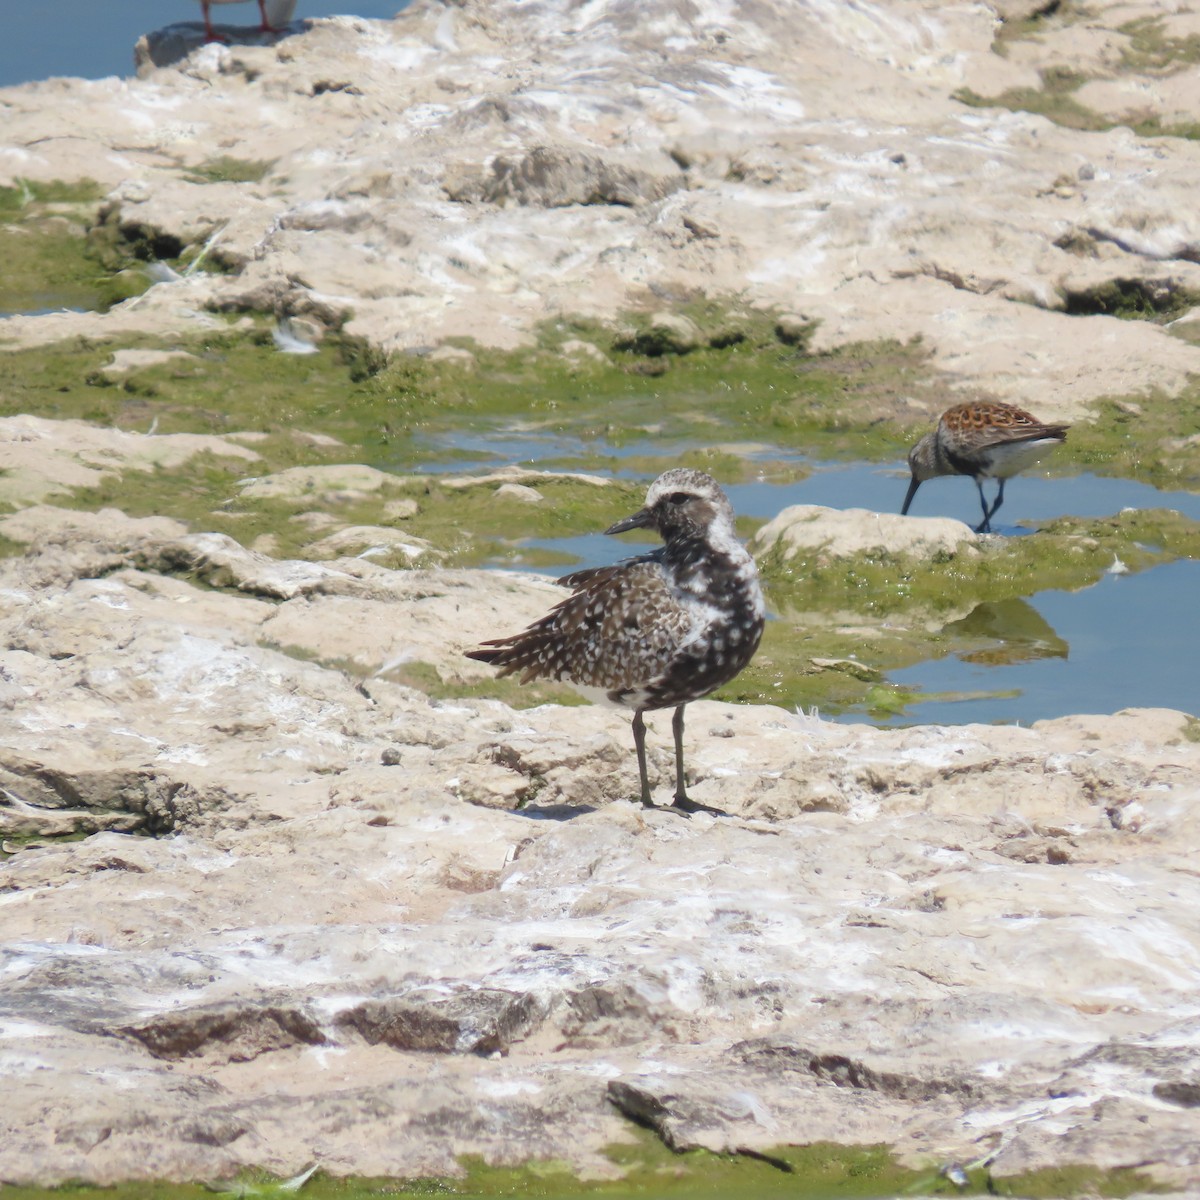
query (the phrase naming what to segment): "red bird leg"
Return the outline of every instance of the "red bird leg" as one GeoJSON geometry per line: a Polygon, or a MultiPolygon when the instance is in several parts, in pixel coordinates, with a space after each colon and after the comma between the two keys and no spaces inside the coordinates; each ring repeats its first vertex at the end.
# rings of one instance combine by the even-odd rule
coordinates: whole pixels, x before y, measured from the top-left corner
{"type": "Polygon", "coordinates": [[[211,42],[216,41],[225,43],[226,39],[215,31],[211,21],[211,11],[210,13],[211,0],[201,0],[203,14],[205,26],[205,42],[211,42]]]}
{"type": "Polygon", "coordinates": [[[260,11],[261,23],[260,32],[281,32],[281,29],[273,26],[269,23],[265,8],[265,0],[258,0],[258,4],[260,11]]]}

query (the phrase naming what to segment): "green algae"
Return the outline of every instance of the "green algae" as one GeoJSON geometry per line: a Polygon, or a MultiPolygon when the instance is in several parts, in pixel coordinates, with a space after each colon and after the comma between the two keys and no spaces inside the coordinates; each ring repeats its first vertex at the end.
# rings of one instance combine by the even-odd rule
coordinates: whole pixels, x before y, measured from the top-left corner
{"type": "Polygon", "coordinates": [[[1043,34],[1085,19],[1089,14],[1085,7],[1070,0],[1047,0],[1043,7],[1022,16],[1010,16],[1000,15],[1000,22],[992,48],[1000,56],[1007,57],[1014,42],[1025,40],[1040,40],[1043,34]]]}
{"type": "Polygon", "coordinates": [[[8,220],[27,214],[31,210],[53,206],[64,206],[75,207],[95,204],[101,198],[102,192],[98,184],[88,180],[69,182],[60,180],[44,182],[18,179],[13,186],[0,186],[0,219],[8,220]]]}
{"type": "Polygon", "coordinates": [[[758,655],[740,677],[716,695],[727,700],[777,704],[835,714],[857,708],[884,719],[904,712],[912,704],[938,698],[896,687],[875,677],[937,658],[956,656],[972,661],[1012,662],[1065,654],[1065,647],[1025,599],[1047,589],[1071,591],[1092,585],[1119,562],[1128,571],[1139,571],[1180,558],[1200,559],[1200,525],[1171,510],[1129,510],[1101,519],[1064,518],[1043,525],[1035,536],[990,540],[984,547],[923,559],[887,554],[828,560],[817,551],[786,556],[777,545],[759,558],[769,603],[777,618],[768,624],[758,655]],[[842,660],[851,668],[814,664],[813,659],[842,660]]]}
{"type": "Polygon", "coordinates": [[[1109,315],[1128,320],[1144,320],[1166,325],[1193,309],[1200,300],[1200,292],[1176,284],[1172,281],[1155,281],[1140,279],[1112,279],[1085,289],[1064,292],[1064,311],[1069,315],[1109,315]]]}
{"type": "Polygon", "coordinates": [[[579,1178],[565,1162],[544,1159],[515,1166],[488,1164],[477,1156],[463,1156],[459,1176],[406,1179],[328,1176],[320,1172],[284,1181],[259,1171],[248,1171],[234,1181],[207,1185],[158,1181],[132,1182],[104,1188],[76,1185],[47,1189],[5,1184],[8,1200],[200,1200],[215,1193],[238,1197],[276,1198],[302,1191],[306,1200],[371,1200],[376,1197],[409,1198],[440,1196],[486,1197],[519,1196],[542,1200],[672,1198],[676,1200],[733,1200],[750,1194],[763,1200],[859,1200],[896,1195],[1005,1195],[1035,1197],[1103,1196],[1118,1199],[1140,1192],[1164,1191],[1148,1174],[1129,1167],[1107,1171],[1085,1166],[1067,1166],[1014,1177],[994,1177],[979,1165],[963,1170],[964,1186],[953,1185],[940,1168],[902,1166],[886,1145],[842,1146],[829,1143],[775,1147],[769,1151],[720,1154],[700,1150],[672,1153],[647,1131],[634,1130],[631,1141],[608,1146],[605,1154],[617,1172],[618,1178],[579,1178]]]}
{"type": "Polygon", "coordinates": [[[0,188],[0,253],[5,266],[0,285],[0,313],[34,312],[58,309],[104,310],[144,290],[148,282],[139,274],[127,271],[128,263],[104,264],[95,253],[87,235],[101,192],[93,183],[36,183],[20,181],[16,186],[0,188]]]}
{"type": "Polygon", "coordinates": [[[1121,1198],[1142,1192],[1153,1193],[1169,1192],[1175,1189],[1154,1181],[1152,1177],[1132,1166],[1106,1170],[1090,1166],[1075,1165],[1046,1169],[1011,1177],[988,1176],[988,1193],[1005,1196],[1026,1197],[1036,1200],[1052,1200],[1059,1197],[1090,1196],[1121,1198]]]}
{"type": "Polygon", "coordinates": [[[33,833],[5,832],[0,839],[0,862],[4,862],[25,850],[40,849],[71,842],[81,842],[94,834],[97,829],[90,828],[58,833],[33,833]]]}
{"type": "Polygon", "coordinates": [[[996,107],[1036,114],[1066,128],[1084,131],[1103,131],[1122,123],[1107,118],[1076,100],[1073,94],[1086,81],[1085,77],[1068,68],[1051,68],[1041,72],[1042,88],[1021,87],[1008,89],[994,96],[983,96],[967,86],[953,92],[953,98],[970,107],[996,107]]]}
{"type": "Polygon", "coordinates": [[[1194,33],[1178,36],[1167,33],[1164,19],[1160,17],[1142,17],[1121,25],[1118,30],[1127,36],[1129,41],[1122,51],[1122,64],[1127,70],[1161,76],[1175,74],[1200,62],[1200,35],[1194,33]]]}
{"type": "MultiPolygon", "coordinates": [[[[387,357],[335,329],[310,356],[280,354],[262,318],[221,318],[207,331],[174,338],[75,339],[54,346],[11,351],[0,359],[0,415],[28,412],[140,431],[250,434],[258,462],[201,454],[172,471],[127,471],[55,501],[87,510],[113,505],[134,516],[167,515],[284,557],[304,557],[329,531],[350,525],[398,529],[432,545],[416,565],[547,565],[569,557],[539,543],[598,532],[642,503],[644,483],[616,479],[606,486],[567,477],[531,477],[543,500],[532,504],[498,495],[495,482],[456,487],[432,469],[453,460],[461,431],[521,441],[545,433],[558,448],[537,456],[538,468],[656,472],[682,462],[704,467],[725,482],[796,478],[810,469],[802,457],[894,459],[918,431],[898,397],[933,393],[936,382],[920,344],[882,343],[818,355],[780,337],[772,315],[696,304],[687,311],[700,333],[688,354],[660,354],[665,370],[649,376],[629,334],[584,322],[557,320],[540,329],[536,347],[508,352],[472,348],[469,362],[387,357]],[[245,482],[293,467],[364,463],[390,473],[383,487],[257,499],[245,482]],[[184,351],[185,355],[112,377],[102,370],[122,347],[184,351]],[[567,357],[572,342],[586,341],[604,356],[567,357]]],[[[755,662],[717,698],[893,716],[923,697],[889,684],[887,674],[935,655],[995,653],[997,638],[966,621],[977,606],[1025,598],[1045,588],[1074,589],[1093,583],[1118,559],[1133,571],[1178,557],[1200,557],[1195,526],[1174,514],[1148,513],[1048,524],[1034,537],[997,540],[985,550],[919,563],[888,555],[847,561],[766,554],[761,565],[774,613],[755,662]],[[855,661],[857,655],[878,674],[873,678],[813,660],[855,661]]],[[[1193,382],[1176,397],[1111,398],[1096,407],[1096,420],[1076,425],[1056,462],[1057,470],[1085,469],[1170,486],[1200,486],[1200,387],[1193,382]]],[[[405,681],[439,695],[496,696],[517,704],[574,698],[574,693],[524,689],[512,681],[442,679],[428,664],[409,664],[405,681]]],[[[401,551],[374,559],[399,568],[410,564],[401,551]]],[[[755,522],[741,520],[738,532],[752,534],[755,522]]]]}
{"type": "Polygon", "coordinates": [[[515,677],[498,678],[492,677],[466,685],[459,682],[446,682],[434,664],[412,661],[399,665],[381,676],[386,680],[416,689],[436,700],[462,697],[469,694],[471,698],[500,700],[513,709],[529,708],[551,703],[566,706],[581,706],[590,703],[568,685],[542,680],[536,680],[521,685],[515,677]]]}
{"type": "MultiPolygon", "coordinates": [[[[1124,125],[1140,136],[1200,138],[1200,122],[1185,121],[1165,124],[1158,115],[1148,112],[1124,119],[1112,119],[1080,103],[1072,94],[1091,78],[1068,64],[1054,64],[1041,71],[1042,88],[1013,88],[993,97],[984,97],[966,87],[953,94],[960,102],[977,107],[1000,107],[1039,114],[1064,127],[1089,131],[1101,131],[1124,125]]],[[[1186,70],[1200,62],[1200,34],[1169,34],[1164,17],[1146,16],[1123,23],[1116,30],[1127,39],[1121,46],[1117,74],[1165,77],[1186,70]]],[[[1040,41],[1045,34],[1087,19],[1092,15],[1085,4],[1052,1],[1026,17],[1002,19],[992,48],[999,56],[1008,57],[1013,43],[1024,40],[1040,41]]]]}
{"type": "MultiPolygon", "coordinates": [[[[1200,137],[1200,122],[1164,123],[1160,117],[1150,112],[1119,118],[1110,117],[1082,104],[1074,95],[1091,77],[1066,64],[1055,64],[1040,70],[1041,88],[1013,87],[993,96],[983,96],[967,86],[954,91],[953,98],[970,107],[997,107],[1037,114],[1065,128],[1097,132],[1123,126],[1144,137],[1178,137],[1189,139],[1200,137]]],[[[1127,35],[1130,41],[1122,48],[1120,70],[1126,74],[1161,76],[1185,70],[1200,60],[1200,36],[1172,37],[1166,34],[1160,18],[1143,18],[1121,26],[1119,31],[1127,35]]],[[[1016,25],[993,45],[998,54],[1006,55],[1013,40],[1035,36],[1042,31],[1041,21],[1016,25]]]]}
{"type": "MultiPolygon", "coordinates": [[[[844,458],[896,452],[877,414],[901,390],[910,395],[927,373],[920,345],[862,346],[831,355],[807,356],[775,339],[771,318],[755,314],[745,317],[745,340],[702,347],[671,362],[670,386],[639,374],[637,354],[617,354],[607,363],[574,364],[548,348],[590,328],[563,322],[542,333],[543,348],[509,353],[477,350],[473,366],[408,358],[386,361],[357,341],[334,331],[311,356],[284,355],[275,350],[266,324],[247,319],[179,339],[127,338],[109,343],[78,339],[51,347],[12,350],[0,363],[0,416],[29,411],[50,418],[76,418],[139,432],[254,433],[260,476],[298,465],[358,461],[404,475],[445,460],[446,447],[462,429],[525,436],[543,431],[574,443],[568,467],[609,459],[612,448],[636,440],[693,443],[681,456],[727,480],[749,474],[744,447],[700,449],[697,442],[738,440],[844,458]],[[183,350],[187,355],[111,377],[103,369],[120,348],[183,350]]],[[[641,503],[636,486],[601,489],[568,480],[544,483],[545,504],[498,503],[489,488],[450,490],[433,478],[405,476],[400,485],[418,500],[419,512],[403,528],[434,543],[452,565],[531,560],[523,542],[600,530],[641,503]]],[[[128,474],[70,500],[80,508],[112,503],[136,515],[159,512],[233,533],[245,542],[268,532],[278,537],[279,553],[299,553],[310,539],[295,521],[312,503],[251,502],[240,497],[241,464],[200,461],[162,476],[128,474]]],[[[381,524],[378,499],[339,503],[336,516],[344,524],[381,524]]],[[[678,464],[681,453],[639,456],[642,469],[678,464]]],[[[790,469],[777,461],[762,466],[777,477],[790,469]]],[[[546,458],[539,466],[565,465],[546,458]]]]}
{"type": "Polygon", "coordinates": [[[196,166],[189,168],[184,177],[190,181],[200,183],[257,183],[262,181],[274,165],[272,160],[245,160],[223,155],[208,159],[196,166]]]}
{"type": "Polygon", "coordinates": [[[188,244],[176,236],[123,218],[119,204],[101,202],[101,188],[91,181],[38,183],[19,181],[14,187],[0,188],[0,252],[6,265],[0,285],[0,313],[40,312],[63,308],[101,312],[144,292],[152,283],[146,265],[158,261],[179,269],[228,270],[219,252],[208,253],[204,244],[188,244]]]}
{"type": "Polygon", "coordinates": [[[1136,479],[1160,488],[1200,490],[1200,382],[1192,380],[1182,391],[1171,397],[1160,392],[1139,398],[1106,397],[1094,404],[1094,420],[1074,425],[1069,434],[1070,453],[1065,458],[1075,466],[1098,474],[1136,479]]]}

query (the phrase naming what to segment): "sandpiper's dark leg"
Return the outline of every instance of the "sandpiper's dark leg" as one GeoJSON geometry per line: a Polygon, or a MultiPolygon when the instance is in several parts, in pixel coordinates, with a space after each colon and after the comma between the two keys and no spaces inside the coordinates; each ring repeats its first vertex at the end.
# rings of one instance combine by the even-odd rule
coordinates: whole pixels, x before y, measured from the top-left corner
{"type": "Polygon", "coordinates": [[[998,481],[998,492],[995,501],[992,506],[989,515],[989,528],[990,526],[990,519],[996,513],[1003,502],[1004,494],[1005,481],[1003,478],[998,481]]]}
{"type": "Polygon", "coordinates": [[[643,711],[639,709],[635,713],[632,723],[633,732],[640,776],[641,794],[641,802],[643,806],[653,807],[648,780],[645,747],[645,726],[643,716],[643,711]]]}
{"type": "Polygon", "coordinates": [[[976,476],[975,480],[980,499],[983,516],[983,520],[975,529],[976,533],[990,532],[990,514],[989,507],[984,494],[982,476],[976,476]]]}
{"type": "Polygon", "coordinates": [[[705,812],[715,815],[728,815],[724,811],[692,800],[686,795],[683,751],[684,711],[685,705],[681,704],[675,710],[672,722],[675,746],[676,768],[676,790],[672,807],[683,813],[705,812]]]}

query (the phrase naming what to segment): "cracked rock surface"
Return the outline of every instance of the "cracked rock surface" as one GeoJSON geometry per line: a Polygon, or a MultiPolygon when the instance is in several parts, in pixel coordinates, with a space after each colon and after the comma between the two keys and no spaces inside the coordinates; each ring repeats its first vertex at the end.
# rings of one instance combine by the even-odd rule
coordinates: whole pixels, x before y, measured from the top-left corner
{"type": "MultiPolygon", "coordinates": [[[[390,477],[365,465],[305,466],[256,479],[258,453],[232,436],[143,435],[18,415],[0,429],[0,505],[0,536],[27,548],[0,567],[0,1179],[33,1183],[229,1178],[245,1167],[382,1176],[453,1176],[464,1153],[499,1162],[557,1159],[600,1177],[614,1169],[600,1151],[641,1121],[671,1146],[764,1153],[785,1142],[886,1143],[921,1164],[989,1159],[997,1176],[1062,1165],[1138,1166],[1175,1191],[1200,1191],[1200,741],[1187,714],[1147,709],[1013,726],[873,730],[766,707],[689,706],[690,793],[729,818],[640,810],[628,715],[597,707],[512,709],[493,699],[436,700],[393,681],[404,661],[459,665],[462,649],[535,620],[563,593],[531,577],[433,568],[394,572],[355,554],[380,528],[360,525],[317,542],[322,561],[281,561],[167,518],[54,509],[52,500],[131,465],[168,471],[200,453],[229,459],[257,499],[381,492],[390,477]]],[[[1037,89],[1064,62],[1085,76],[1076,97],[1104,117],[1196,121],[1197,75],[1158,63],[1133,32],[1150,19],[1183,45],[1195,18],[1177,5],[1100,0],[995,53],[998,23],[1039,16],[1030,3],[614,0],[418,0],[393,22],[316,21],[268,44],[170,48],[148,36],[139,79],[52,80],[0,92],[0,182],[97,179],[104,211],[133,237],[208,241],[225,272],[168,279],[107,313],[56,312],[4,320],[8,345],[196,331],[244,309],[359,335],[383,351],[424,352],[456,336],[502,346],[534,343],[538,322],[725,297],[779,309],[782,340],[826,349],[861,340],[921,338],[950,393],[985,391],[1032,407],[1045,420],[1079,420],[1101,395],[1177,394],[1200,368],[1186,309],[1200,285],[1200,149],[1192,138],[1081,130],[955,97],[1037,89]],[[1109,289],[1179,313],[1176,328],[1097,312],[1109,289]],[[206,182],[196,169],[217,158],[264,165],[259,180],[206,182]]],[[[897,517],[793,511],[776,533],[797,550],[895,544],[897,517]]],[[[668,717],[650,718],[650,781],[665,800],[674,770],[668,717]]],[[[537,504],[537,472],[511,470],[458,481],[537,504]]],[[[645,335],[684,354],[698,330],[677,312],[660,312],[645,335]]],[[[929,553],[972,540],[964,525],[907,521],[929,553]]],[[[575,340],[564,353],[603,357],[601,347],[575,340]]]]}
{"type": "Polygon", "coordinates": [[[1115,290],[1187,323],[1200,283],[1200,221],[1192,201],[1200,181],[1200,152],[1194,139],[1068,128],[1035,114],[963,99],[1041,94],[1067,70],[1095,124],[1122,119],[1165,131],[1194,126],[1200,107],[1186,9],[1149,0],[1100,0],[1082,7],[886,0],[865,7],[808,0],[738,0],[705,8],[676,0],[418,0],[390,22],[340,18],[302,23],[267,44],[178,44],[180,26],[142,39],[140,79],[51,80],[1,92],[0,181],[96,178],[106,190],[105,218],[130,234],[184,244],[207,240],[228,274],[173,278],[106,314],[61,312],[7,320],[4,335],[19,345],[147,331],[169,335],[213,325],[212,311],[255,310],[359,335],[386,351],[424,352],[456,336],[502,346],[533,343],[537,323],[569,314],[610,320],[627,310],[669,306],[696,296],[734,297],[819,322],[814,349],[885,338],[922,339],[949,388],[1030,404],[1044,420],[1077,420],[1098,396],[1178,391],[1200,367],[1200,349],[1156,321],[1116,319],[1106,296],[1115,290]],[[205,163],[262,163],[261,179],[209,181],[205,163]],[[1038,27],[995,50],[997,34],[1032,16],[1038,27]]]}
{"type": "MultiPolygon", "coordinates": [[[[1,563],[0,822],[11,855],[0,866],[1,1176],[31,1182],[227,1177],[243,1166],[402,1176],[454,1173],[463,1152],[506,1161],[545,1157],[610,1171],[599,1151],[639,1120],[673,1146],[761,1152],[786,1142],[890,1143],[911,1161],[992,1159],[1000,1175],[1064,1163],[1140,1164],[1177,1189],[1200,1183],[1196,994],[1200,959],[1200,899],[1193,864],[1200,837],[1200,749],[1190,717],[1161,709],[1065,718],[1036,726],[880,729],[834,724],[768,707],[691,706],[687,732],[695,798],[730,810],[728,819],[640,810],[627,715],[597,707],[513,710],[494,700],[435,701],[374,674],[394,649],[382,638],[358,678],[322,660],[344,662],[344,630],[362,620],[393,631],[440,627],[447,656],[492,626],[544,608],[547,584],[472,572],[394,572],[357,560],[277,564],[237,547],[109,512],[80,536],[77,517],[37,510],[43,533],[25,557],[1,563]],[[304,659],[280,652],[275,622],[305,605],[304,659]]],[[[651,717],[651,778],[664,799],[672,768],[669,721],[651,717]]]]}

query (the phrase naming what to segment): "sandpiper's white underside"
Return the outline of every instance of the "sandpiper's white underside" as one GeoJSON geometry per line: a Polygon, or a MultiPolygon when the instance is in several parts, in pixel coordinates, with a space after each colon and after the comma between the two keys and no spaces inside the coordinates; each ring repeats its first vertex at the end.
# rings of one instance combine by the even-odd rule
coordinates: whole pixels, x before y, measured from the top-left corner
{"type": "Polygon", "coordinates": [[[986,449],[987,466],[979,473],[985,477],[995,479],[1007,479],[1028,469],[1040,461],[1051,451],[1062,444],[1061,439],[1043,438],[1031,441],[1001,443],[986,449]]]}

